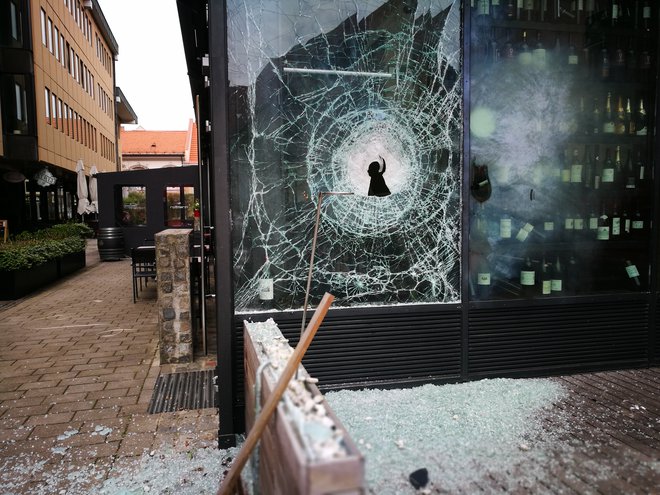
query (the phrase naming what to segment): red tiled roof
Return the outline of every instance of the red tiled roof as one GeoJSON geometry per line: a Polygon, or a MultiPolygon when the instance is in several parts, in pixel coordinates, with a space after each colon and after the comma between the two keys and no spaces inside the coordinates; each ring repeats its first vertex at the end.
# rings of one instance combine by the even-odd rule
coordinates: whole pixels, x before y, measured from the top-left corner
{"type": "Polygon", "coordinates": [[[156,155],[163,154],[172,155],[172,154],[185,156],[186,152],[187,139],[188,131],[158,131],[136,130],[126,130],[122,128],[120,137],[122,145],[122,154],[130,155],[141,154],[151,154],[156,155]]]}
{"type": "Polygon", "coordinates": [[[186,158],[185,163],[196,164],[198,163],[198,147],[197,124],[191,118],[189,125],[187,142],[189,142],[186,152],[186,158]]]}

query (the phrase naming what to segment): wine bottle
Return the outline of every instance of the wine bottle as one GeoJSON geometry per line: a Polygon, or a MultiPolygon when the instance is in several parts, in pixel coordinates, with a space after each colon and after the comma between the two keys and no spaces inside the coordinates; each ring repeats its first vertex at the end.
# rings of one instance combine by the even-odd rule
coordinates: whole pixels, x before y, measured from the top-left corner
{"type": "Polygon", "coordinates": [[[532,53],[531,52],[527,40],[527,31],[523,31],[523,35],[522,40],[519,47],[518,54],[518,61],[521,65],[526,66],[530,65],[533,61],[532,53]]]}
{"type": "Polygon", "coordinates": [[[631,135],[635,135],[636,133],[635,119],[633,119],[631,102],[630,98],[627,98],[626,103],[625,116],[626,128],[625,133],[631,135]]]}
{"type": "Polygon", "coordinates": [[[632,154],[632,149],[628,149],[628,153],[625,168],[625,188],[629,190],[636,189],[637,179],[637,172],[633,163],[632,154]]]}
{"type": "Polygon", "coordinates": [[[579,152],[576,147],[573,151],[573,157],[570,169],[570,177],[569,179],[571,184],[577,185],[581,186],[583,182],[583,165],[579,159],[579,152]]]}
{"type": "Polygon", "coordinates": [[[274,302],[274,282],[271,273],[271,264],[267,255],[264,264],[262,267],[261,275],[258,281],[258,294],[260,302],[260,306],[264,309],[272,309],[274,302]]]}
{"type": "Polygon", "coordinates": [[[478,165],[475,158],[473,158],[472,165],[472,172],[473,176],[471,188],[471,194],[475,200],[481,203],[485,202],[491,197],[492,191],[492,185],[489,176],[488,165],[478,165]]]}
{"type": "Polygon", "coordinates": [[[523,0],[523,6],[524,16],[527,21],[537,20],[535,18],[536,11],[535,4],[535,0],[523,0]]]}
{"type": "Polygon", "coordinates": [[[609,187],[613,186],[615,179],[615,166],[611,156],[610,148],[607,148],[605,158],[603,165],[601,180],[601,187],[609,187]]]}
{"type": "Polygon", "coordinates": [[[590,232],[590,238],[596,238],[596,233],[598,228],[599,222],[599,217],[594,208],[592,204],[590,204],[590,210],[588,224],[588,228],[590,232]]]}
{"type": "Polygon", "coordinates": [[[533,266],[530,258],[526,257],[521,267],[520,272],[520,283],[522,291],[522,295],[529,297],[533,295],[536,282],[536,273],[533,266]]]}
{"type": "Polygon", "coordinates": [[[602,127],[600,105],[598,99],[594,97],[594,102],[592,114],[592,134],[597,135],[601,133],[602,127]]]}
{"type": "Polygon", "coordinates": [[[527,222],[520,229],[516,235],[516,239],[520,242],[525,242],[528,238],[530,233],[534,230],[534,226],[531,223],[527,222]]]}
{"type": "Polygon", "coordinates": [[[490,17],[490,0],[477,0],[476,9],[477,18],[482,19],[490,17]]]}
{"type": "Polygon", "coordinates": [[[610,21],[612,26],[614,26],[618,25],[619,21],[620,7],[619,0],[612,0],[611,4],[610,17],[610,21]]]}
{"type": "Polygon", "coordinates": [[[567,57],[566,62],[568,67],[571,72],[575,72],[579,65],[579,56],[575,44],[573,43],[571,35],[569,33],[569,43],[567,53],[567,57]]]}
{"type": "Polygon", "coordinates": [[[546,50],[543,44],[541,31],[537,31],[537,38],[535,47],[532,53],[533,63],[538,67],[546,67],[546,50]]]}
{"type": "Polygon", "coordinates": [[[636,174],[637,182],[641,185],[645,184],[646,180],[646,174],[645,165],[642,156],[641,150],[637,149],[637,158],[635,166],[636,170],[636,174]]]}
{"type": "Polygon", "coordinates": [[[613,134],[615,131],[615,124],[613,115],[611,99],[611,93],[608,92],[606,99],[603,121],[602,130],[604,134],[613,134]]]}
{"type": "Polygon", "coordinates": [[[637,201],[635,209],[631,220],[632,236],[637,239],[643,239],[645,235],[645,222],[639,207],[639,201],[637,201]]]}
{"type": "Polygon", "coordinates": [[[505,208],[500,219],[499,225],[500,237],[502,239],[510,239],[512,236],[512,220],[509,214],[508,209],[505,208]]]}
{"type": "Polygon", "coordinates": [[[642,26],[645,31],[650,31],[652,26],[652,20],[651,3],[649,0],[645,0],[642,11],[642,26]]]}
{"type": "Polygon", "coordinates": [[[543,222],[543,234],[545,238],[546,242],[552,241],[556,238],[555,223],[554,218],[548,216],[543,222]]]}
{"type": "Polygon", "coordinates": [[[622,219],[618,210],[618,206],[616,201],[614,201],[613,206],[611,220],[610,226],[611,225],[610,235],[612,239],[616,239],[620,238],[621,234],[621,227],[622,219]]]}
{"type": "Polygon", "coordinates": [[[628,212],[629,211],[624,203],[623,212],[621,218],[621,237],[626,240],[632,236],[632,221],[631,217],[628,212]]]}
{"type": "Polygon", "coordinates": [[[593,168],[594,170],[593,178],[594,176],[593,185],[593,190],[599,190],[601,186],[603,169],[603,165],[600,159],[599,147],[595,145],[594,152],[594,164],[593,168]]]}
{"type": "Polygon", "coordinates": [[[610,69],[612,78],[616,81],[621,81],[625,78],[626,64],[626,54],[620,43],[620,39],[618,39],[617,45],[613,53],[610,69]]]}
{"type": "Polygon", "coordinates": [[[501,53],[501,57],[502,61],[506,62],[510,62],[514,60],[515,56],[515,50],[511,41],[510,31],[507,30],[505,42],[502,49],[501,53]]]}
{"type": "Polygon", "coordinates": [[[602,241],[606,241],[610,239],[610,224],[609,217],[606,212],[604,202],[601,207],[601,212],[598,221],[597,234],[596,239],[602,241]]]}
{"type": "Polygon", "coordinates": [[[602,81],[608,81],[611,75],[610,72],[611,68],[610,61],[610,56],[607,47],[603,46],[600,53],[600,77],[602,81]]]}
{"type": "Polygon", "coordinates": [[[491,293],[492,282],[490,266],[489,265],[486,257],[481,255],[477,264],[477,277],[476,275],[477,284],[476,291],[479,298],[482,299],[489,297],[491,293]]]}
{"type": "Polygon", "coordinates": [[[552,272],[551,285],[551,291],[554,293],[561,293],[563,290],[563,267],[560,260],[560,256],[557,256],[554,264],[552,272]]]}
{"type": "Polygon", "coordinates": [[[503,15],[503,10],[501,4],[501,0],[491,0],[491,15],[494,20],[498,20],[502,19],[503,15]]]}
{"type": "Polygon", "coordinates": [[[636,266],[629,260],[625,260],[625,269],[628,277],[631,281],[633,288],[638,289],[641,287],[640,274],[636,266]]]}
{"type": "Polygon", "coordinates": [[[614,169],[614,184],[617,189],[621,189],[625,188],[625,182],[624,168],[623,163],[621,157],[621,150],[620,146],[616,146],[615,150],[614,169]]]}
{"type": "Polygon", "coordinates": [[[636,135],[641,136],[647,136],[647,116],[646,111],[644,105],[644,99],[640,98],[636,116],[636,135]]]}
{"type": "Polygon", "coordinates": [[[515,0],[506,0],[505,11],[505,15],[507,20],[512,20],[516,18],[516,13],[515,0]]]}
{"type": "Polygon", "coordinates": [[[552,280],[551,267],[547,262],[545,256],[543,256],[541,266],[541,295],[546,296],[551,294],[552,288],[552,280]]]}
{"type": "Polygon", "coordinates": [[[623,105],[623,100],[621,95],[619,95],[618,99],[616,117],[614,124],[614,134],[622,135],[626,133],[626,128],[625,109],[623,105]]]}
{"type": "Polygon", "coordinates": [[[569,211],[567,211],[564,216],[563,227],[564,227],[563,236],[563,241],[572,241],[574,232],[574,218],[573,214],[569,211]]]}

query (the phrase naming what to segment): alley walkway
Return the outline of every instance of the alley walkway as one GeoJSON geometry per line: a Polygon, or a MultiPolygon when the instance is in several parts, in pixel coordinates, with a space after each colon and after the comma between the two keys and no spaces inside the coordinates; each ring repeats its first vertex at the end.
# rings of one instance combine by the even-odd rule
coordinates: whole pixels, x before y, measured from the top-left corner
{"type": "MultiPolygon", "coordinates": [[[[217,444],[217,414],[215,409],[208,409],[149,415],[146,411],[159,372],[157,320],[154,283],[144,291],[136,305],[132,301],[130,260],[100,263],[94,241],[90,241],[86,268],[51,286],[18,301],[0,304],[0,493],[59,493],[74,484],[66,475],[78,466],[93,466],[96,478],[87,481],[92,484],[104,479],[114,466],[148,452],[172,449],[187,451],[217,444]]],[[[76,480],[77,491],[66,491],[61,493],[85,493],[83,480],[76,480]]]]}

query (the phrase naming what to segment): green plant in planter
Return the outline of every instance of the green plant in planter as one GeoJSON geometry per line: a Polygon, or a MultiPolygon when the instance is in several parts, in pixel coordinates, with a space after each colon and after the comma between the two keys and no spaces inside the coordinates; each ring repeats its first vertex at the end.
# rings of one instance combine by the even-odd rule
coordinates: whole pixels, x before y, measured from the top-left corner
{"type": "Polygon", "coordinates": [[[11,271],[28,269],[73,253],[84,251],[86,242],[84,237],[92,235],[93,231],[84,224],[75,224],[61,224],[54,227],[33,232],[24,232],[19,234],[11,241],[0,245],[0,271],[11,271]]]}

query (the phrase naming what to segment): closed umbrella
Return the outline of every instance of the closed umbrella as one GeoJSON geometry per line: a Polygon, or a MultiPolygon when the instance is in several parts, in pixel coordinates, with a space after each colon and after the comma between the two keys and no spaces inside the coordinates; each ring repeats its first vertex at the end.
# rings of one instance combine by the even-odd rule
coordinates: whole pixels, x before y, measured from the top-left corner
{"type": "Polygon", "coordinates": [[[82,160],[78,160],[76,169],[77,175],[77,188],[78,204],[77,211],[79,215],[82,215],[89,212],[90,204],[88,198],[88,188],[87,183],[84,172],[84,166],[82,160]]]}
{"type": "Polygon", "coordinates": [[[99,213],[98,202],[98,188],[96,174],[97,176],[98,171],[95,165],[92,165],[90,170],[89,191],[89,200],[91,204],[91,212],[95,213],[99,213]]]}

